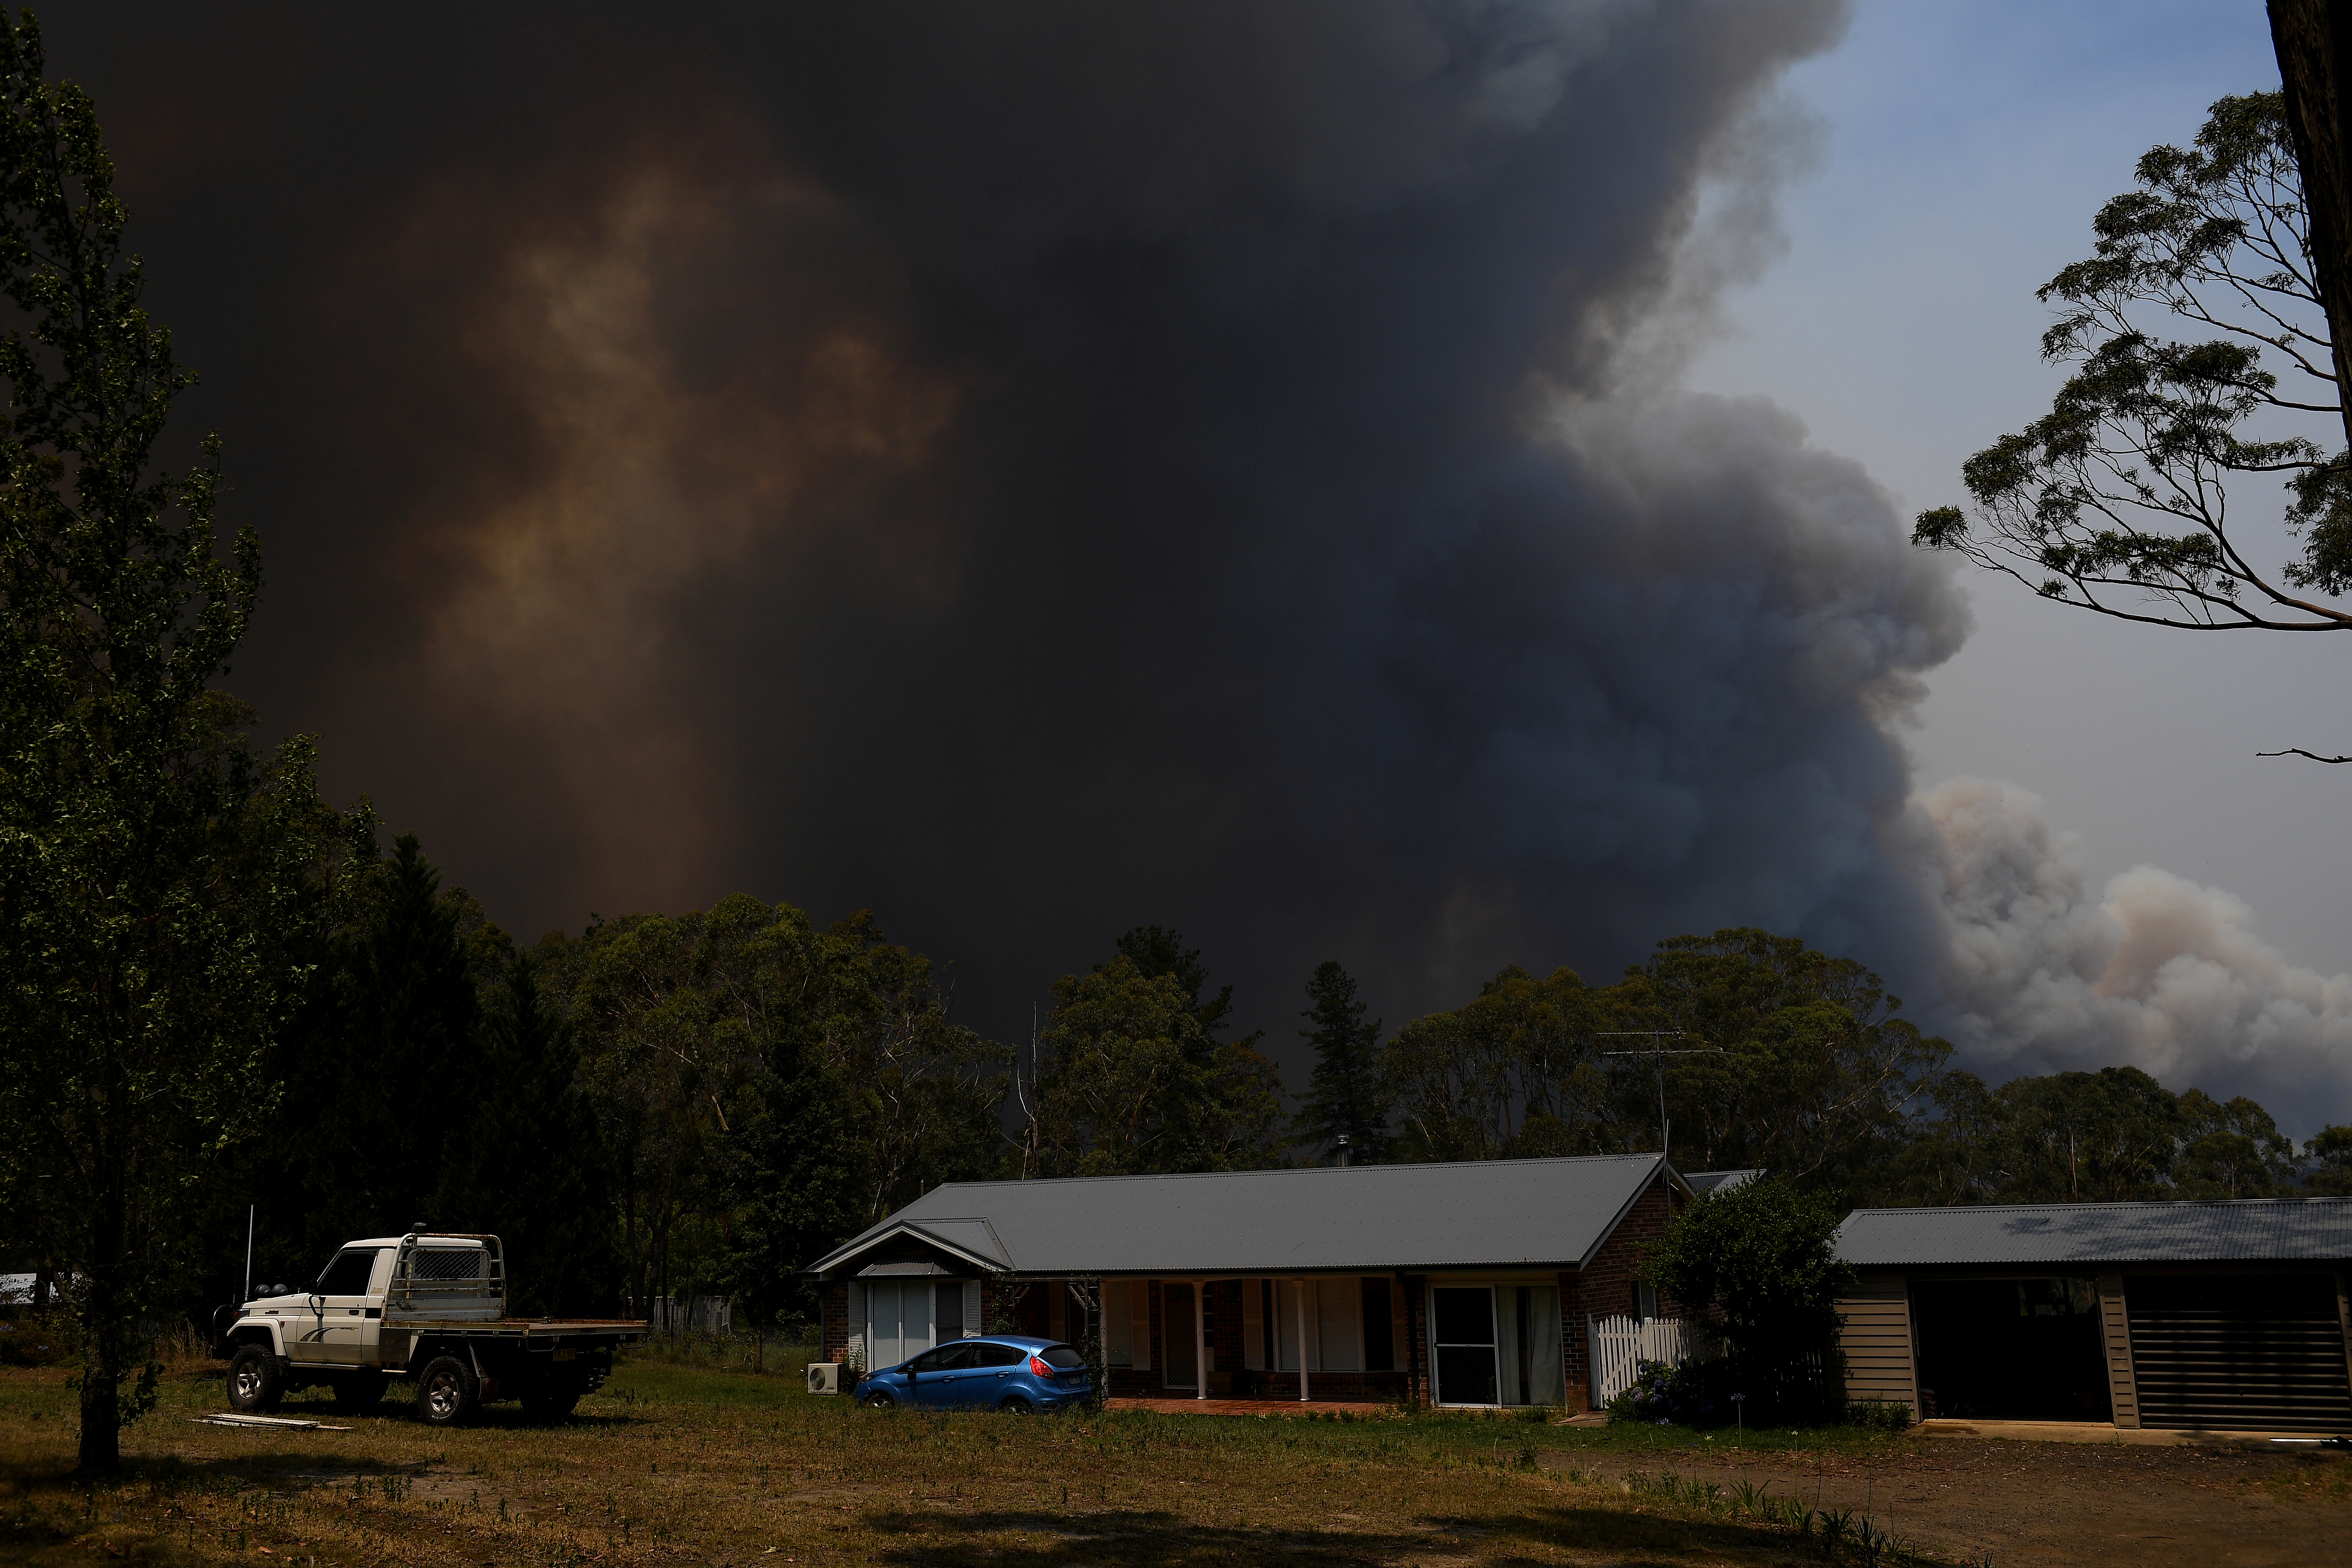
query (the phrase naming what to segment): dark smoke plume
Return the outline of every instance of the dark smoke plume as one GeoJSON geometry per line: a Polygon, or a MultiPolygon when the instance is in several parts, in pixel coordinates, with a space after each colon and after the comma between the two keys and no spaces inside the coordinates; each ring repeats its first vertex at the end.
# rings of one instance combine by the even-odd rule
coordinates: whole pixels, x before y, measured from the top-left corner
{"type": "Polygon", "coordinates": [[[957,963],[965,1015],[1009,1035],[1052,979],[1143,921],[1181,926],[1281,1043],[1315,962],[1342,958],[1391,1020],[1454,1002],[1506,962],[1609,974],[1670,931],[1748,921],[1803,933],[1905,976],[1932,969],[1941,927],[1900,845],[1919,830],[1897,729],[1926,670],[1966,633],[1956,589],[1905,545],[1885,496],[1769,405],[1685,397],[1670,385],[1676,346],[1705,329],[1715,287],[1770,250],[1769,197],[1805,133],[1773,92],[1783,68],[1839,37],[1834,0],[894,5],[462,11],[113,7],[60,17],[52,60],[98,94],[164,315],[207,380],[194,414],[227,433],[236,512],[261,524],[273,574],[265,627],[235,680],[275,722],[322,731],[336,788],[368,792],[525,934],[598,910],[697,906],[738,887],[833,914],[868,904],[894,934],[957,963]]]}

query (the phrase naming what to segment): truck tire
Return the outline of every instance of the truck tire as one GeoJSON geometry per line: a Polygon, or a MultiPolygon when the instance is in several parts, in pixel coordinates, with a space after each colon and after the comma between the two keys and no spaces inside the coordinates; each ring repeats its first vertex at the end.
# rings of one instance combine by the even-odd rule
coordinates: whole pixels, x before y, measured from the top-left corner
{"type": "Polygon", "coordinates": [[[428,1424],[446,1426],[461,1424],[471,1419],[479,1408],[479,1383],[467,1362],[455,1356],[442,1355],[428,1363],[420,1375],[416,1405],[419,1416],[428,1424]]]}
{"type": "Polygon", "coordinates": [[[583,1391],[574,1380],[549,1378],[534,1381],[521,1394],[521,1405],[527,1417],[534,1421],[554,1423],[567,1419],[573,1412],[583,1391]]]}
{"type": "Polygon", "coordinates": [[[283,1396],[285,1379],[277,1357],[263,1344],[247,1344],[238,1349],[231,1363],[226,1378],[228,1402],[235,1411],[261,1414],[276,1408],[283,1396]]]}
{"type": "Polygon", "coordinates": [[[358,1371],[342,1373],[335,1378],[332,1384],[335,1402],[339,1409],[356,1412],[373,1409],[381,1404],[386,1391],[389,1376],[381,1371],[358,1371]]]}

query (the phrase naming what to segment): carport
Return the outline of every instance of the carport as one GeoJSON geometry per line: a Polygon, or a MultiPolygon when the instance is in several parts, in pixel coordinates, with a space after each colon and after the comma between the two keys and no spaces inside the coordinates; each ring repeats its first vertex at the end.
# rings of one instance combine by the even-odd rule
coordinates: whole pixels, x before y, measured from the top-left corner
{"type": "Polygon", "coordinates": [[[2123,1428],[2352,1433],[2352,1314],[2346,1297],[2347,1258],[2352,1258],[2352,1198],[1948,1207],[1855,1211],[1840,1229],[1839,1255],[1857,1271],[1854,1290],[1839,1305],[1848,1398],[1906,1403],[1921,1416],[2033,1421],[2110,1421],[2123,1428]]]}

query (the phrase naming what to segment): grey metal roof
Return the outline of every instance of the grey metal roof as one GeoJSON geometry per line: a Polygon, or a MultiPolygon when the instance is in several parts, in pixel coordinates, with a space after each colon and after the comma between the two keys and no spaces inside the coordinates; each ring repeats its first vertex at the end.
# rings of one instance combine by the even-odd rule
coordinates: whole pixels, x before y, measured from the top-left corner
{"type": "Polygon", "coordinates": [[[2312,1261],[2352,1258],[2352,1198],[1960,1206],[1858,1210],[1848,1215],[1838,1234],[1838,1256],[1857,1267],[1949,1264],[2148,1263],[2212,1261],[2312,1261]]]}
{"type": "Polygon", "coordinates": [[[1718,1190],[1727,1191],[1743,1185],[1760,1177],[1762,1173],[1760,1167],[1719,1171],[1682,1173],[1684,1178],[1693,1194],[1706,1194],[1718,1190]]]}
{"type": "Polygon", "coordinates": [[[943,1184],[812,1265],[808,1271],[829,1276],[853,1271],[858,1258],[908,1237],[932,1241],[991,1268],[1038,1275],[1208,1275],[1476,1267],[1580,1267],[1662,1166],[1658,1155],[1633,1155],[943,1184]]]}

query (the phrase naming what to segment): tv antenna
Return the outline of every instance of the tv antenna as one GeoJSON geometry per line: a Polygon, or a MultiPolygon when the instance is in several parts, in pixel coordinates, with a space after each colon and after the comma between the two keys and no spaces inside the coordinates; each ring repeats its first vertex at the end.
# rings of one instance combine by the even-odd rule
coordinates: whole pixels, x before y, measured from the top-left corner
{"type": "MultiPolygon", "coordinates": [[[[1661,1127],[1661,1161],[1667,1163],[1670,1141],[1670,1125],[1667,1115],[1664,1072],[1664,1058],[1675,1055],[1721,1054],[1721,1047],[1708,1047],[1670,1049],[1658,1043],[1647,1048],[1603,1051],[1603,1055],[1612,1057],[1649,1057],[1654,1058],[1658,1085],[1661,1127]]],[[[1662,1030],[1597,1031],[1596,1037],[1643,1037],[1657,1041],[1684,1038],[1686,1032],[1681,1029],[1662,1030]]]]}

